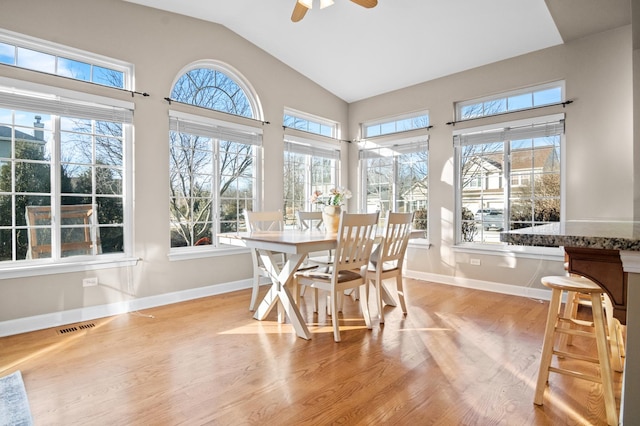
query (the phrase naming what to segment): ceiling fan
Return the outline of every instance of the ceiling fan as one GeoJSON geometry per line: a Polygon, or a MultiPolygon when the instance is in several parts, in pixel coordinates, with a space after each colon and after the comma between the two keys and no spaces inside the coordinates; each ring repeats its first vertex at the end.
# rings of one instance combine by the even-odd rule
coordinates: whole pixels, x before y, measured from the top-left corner
{"type": "MultiPolygon", "coordinates": [[[[292,14],[290,19],[294,22],[299,22],[305,15],[308,10],[312,8],[313,0],[297,0],[292,14]]],[[[368,8],[372,8],[376,6],[378,2],[377,0],[350,0],[353,2],[363,7],[368,8]]],[[[320,9],[330,6],[334,4],[334,0],[320,0],[320,9]]]]}

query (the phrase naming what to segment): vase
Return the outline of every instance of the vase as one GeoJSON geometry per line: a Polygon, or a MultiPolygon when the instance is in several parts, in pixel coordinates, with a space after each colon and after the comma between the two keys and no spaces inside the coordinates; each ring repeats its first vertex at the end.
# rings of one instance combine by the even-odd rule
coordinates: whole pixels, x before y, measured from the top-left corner
{"type": "Polygon", "coordinates": [[[327,233],[337,233],[339,228],[341,211],[341,206],[337,205],[329,205],[324,207],[322,213],[324,226],[327,233]]]}

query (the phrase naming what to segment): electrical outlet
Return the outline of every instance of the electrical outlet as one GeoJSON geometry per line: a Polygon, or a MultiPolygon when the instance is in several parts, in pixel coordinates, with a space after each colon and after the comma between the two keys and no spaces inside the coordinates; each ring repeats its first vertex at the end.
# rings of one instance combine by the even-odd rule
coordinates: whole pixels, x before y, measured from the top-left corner
{"type": "Polygon", "coordinates": [[[83,287],[96,286],[98,285],[98,281],[97,277],[92,277],[88,278],[84,278],[82,281],[83,287]]]}
{"type": "Polygon", "coordinates": [[[469,260],[471,265],[479,266],[481,263],[480,259],[473,258],[469,260]]]}

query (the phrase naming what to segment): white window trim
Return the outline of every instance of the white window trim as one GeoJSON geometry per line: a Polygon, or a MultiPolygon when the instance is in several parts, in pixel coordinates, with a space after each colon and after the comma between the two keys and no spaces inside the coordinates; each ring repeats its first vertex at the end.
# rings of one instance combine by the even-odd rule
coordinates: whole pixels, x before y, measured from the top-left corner
{"type": "MultiPolygon", "coordinates": [[[[179,261],[204,258],[223,256],[245,253],[250,253],[247,249],[229,246],[219,247],[205,245],[197,247],[193,246],[177,247],[169,247],[168,258],[171,261],[179,261]]],[[[245,133],[259,135],[261,141],[263,130],[261,127],[245,125],[230,121],[226,121],[206,116],[192,114],[174,110],[169,110],[169,120],[176,119],[195,123],[199,125],[210,126],[214,128],[221,127],[245,133]]],[[[257,148],[255,169],[256,167],[256,176],[262,176],[262,171],[261,167],[262,161],[262,144],[260,140],[259,144],[254,144],[257,148]]],[[[255,189],[254,198],[254,203],[257,207],[262,199],[261,186],[257,185],[255,189]]]]}
{"type": "MultiPolygon", "coordinates": [[[[318,134],[316,135],[325,138],[334,139],[340,140],[340,127],[338,122],[334,121],[318,116],[293,109],[289,108],[285,108],[284,115],[290,116],[311,122],[325,126],[333,129],[333,134],[330,138],[324,135],[318,134]]],[[[317,133],[303,131],[298,129],[290,128],[285,128],[285,133],[290,130],[301,132],[308,134],[315,135],[317,133]]]]}
{"type": "MultiPolygon", "coordinates": [[[[129,63],[116,59],[96,54],[71,47],[58,44],[50,41],[37,38],[0,28],[0,42],[26,48],[44,53],[79,61],[121,72],[124,74],[124,88],[115,88],[117,89],[131,90],[133,87],[134,66],[129,63]]],[[[51,75],[60,76],[57,74],[45,73],[51,75]]],[[[72,80],[87,82],[84,80],[79,80],[74,79],[72,80]]]]}
{"type": "MultiPolygon", "coordinates": [[[[197,69],[209,69],[223,73],[243,90],[253,113],[253,117],[247,117],[239,115],[231,114],[234,117],[264,121],[264,114],[259,97],[256,91],[248,80],[244,78],[243,74],[229,64],[221,61],[208,59],[210,60],[201,60],[191,63],[184,67],[178,72],[171,85],[172,91],[179,79],[188,72],[197,69]]],[[[204,108],[210,111],[226,114],[226,112],[212,109],[204,108]]],[[[186,104],[198,108],[203,108],[196,105],[186,104]]]]}
{"type": "Polygon", "coordinates": [[[562,99],[564,99],[566,91],[565,86],[565,81],[561,80],[523,88],[501,93],[458,102],[455,103],[455,112],[456,120],[463,122],[470,120],[485,118],[521,111],[525,111],[529,109],[540,108],[535,106],[530,108],[518,109],[505,111],[498,114],[494,114],[484,115],[468,119],[462,119],[461,116],[462,109],[467,106],[503,99],[524,94],[533,93],[557,87],[560,87],[562,94],[562,99]]]}
{"type": "MultiPolygon", "coordinates": [[[[540,258],[548,255],[548,260],[558,260],[558,256],[564,253],[563,249],[554,247],[522,246],[510,245],[506,243],[493,244],[466,242],[457,242],[451,247],[454,251],[503,256],[510,253],[517,257],[530,258],[540,258]]],[[[501,128],[518,127],[566,119],[564,112],[542,116],[532,117],[524,119],[466,128],[452,131],[452,137],[467,133],[474,133],[484,131],[494,131],[501,128]]],[[[566,160],[565,135],[563,132],[560,136],[560,144],[561,168],[560,179],[561,185],[560,190],[561,216],[560,221],[565,221],[566,212],[566,160]]],[[[455,241],[457,241],[460,227],[459,219],[461,208],[461,198],[458,193],[460,185],[460,163],[459,152],[454,153],[455,161],[454,181],[455,189],[455,241]]],[[[458,151],[457,145],[454,150],[458,151]]]]}
{"type": "MultiPolygon", "coordinates": [[[[104,254],[94,257],[75,256],[70,258],[54,260],[50,259],[9,261],[0,263],[0,279],[14,278],[101,269],[135,265],[138,259],[131,256],[134,252],[133,243],[133,159],[133,133],[131,125],[123,124],[124,139],[128,142],[124,146],[125,163],[123,165],[126,181],[123,187],[123,237],[124,253],[104,254]]],[[[36,94],[42,96],[59,96],[79,101],[114,106],[120,108],[134,110],[135,104],[111,98],[19,80],[4,77],[0,77],[0,86],[10,87],[17,93],[23,93],[36,94]]],[[[52,192],[52,196],[57,197],[61,194],[52,192]]]]}

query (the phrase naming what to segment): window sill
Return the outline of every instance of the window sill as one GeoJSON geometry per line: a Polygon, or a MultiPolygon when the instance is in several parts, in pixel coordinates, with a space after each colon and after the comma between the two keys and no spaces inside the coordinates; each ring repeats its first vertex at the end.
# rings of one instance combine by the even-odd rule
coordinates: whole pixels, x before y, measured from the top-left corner
{"type": "Polygon", "coordinates": [[[4,268],[0,268],[0,279],[7,279],[46,275],[88,271],[103,269],[124,267],[136,265],[139,259],[127,257],[126,258],[120,257],[108,257],[103,259],[79,260],[53,263],[53,261],[41,262],[43,261],[26,261],[22,264],[4,268]]]}
{"type": "Polygon", "coordinates": [[[170,261],[180,261],[215,257],[250,253],[249,249],[242,247],[207,248],[197,247],[199,248],[190,247],[171,249],[168,256],[170,261]]]}
{"type": "Polygon", "coordinates": [[[504,256],[539,259],[555,261],[564,261],[564,251],[562,247],[519,246],[515,245],[499,244],[462,244],[453,246],[453,251],[464,253],[471,253],[487,255],[504,256]]]}

